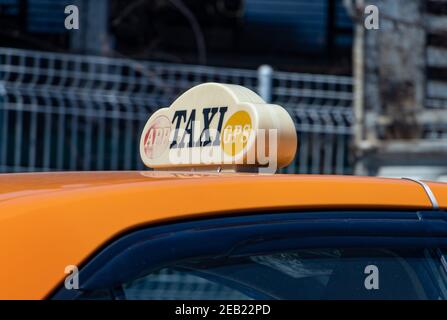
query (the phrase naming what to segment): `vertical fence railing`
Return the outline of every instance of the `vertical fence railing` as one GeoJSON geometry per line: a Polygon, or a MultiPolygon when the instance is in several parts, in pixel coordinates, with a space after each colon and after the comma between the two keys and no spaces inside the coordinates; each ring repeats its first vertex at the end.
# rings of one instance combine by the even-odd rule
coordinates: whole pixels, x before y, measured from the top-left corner
{"type": "Polygon", "coordinates": [[[352,79],[348,77],[277,72],[265,65],[256,70],[250,70],[145,62],[122,59],[42,52],[5,48],[0,49],[0,172],[21,172],[57,170],[126,170],[143,168],[138,152],[139,135],[146,120],[157,108],[169,105],[179,94],[198,83],[213,82],[240,84],[258,92],[265,100],[282,105],[289,111],[297,125],[299,138],[299,152],[295,162],[284,172],[319,173],[350,173],[349,148],[352,120],[352,79]]]}
{"type": "Polygon", "coordinates": [[[286,107],[293,118],[298,131],[299,143],[299,151],[295,160],[285,171],[287,172],[337,174],[351,173],[352,167],[349,155],[353,121],[352,102],[353,82],[351,77],[324,75],[318,75],[278,72],[274,72],[272,86],[272,101],[286,107]]]}

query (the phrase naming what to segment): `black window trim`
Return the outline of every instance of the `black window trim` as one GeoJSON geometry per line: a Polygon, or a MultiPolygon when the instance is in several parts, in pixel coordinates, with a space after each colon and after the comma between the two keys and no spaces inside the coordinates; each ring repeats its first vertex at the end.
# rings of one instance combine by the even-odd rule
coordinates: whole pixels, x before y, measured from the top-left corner
{"type": "Polygon", "coordinates": [[[247,214],[174,223],[143,228],[129,233],[120,237],[102,249],[82,266],[79,274],[80,290],[68,290],[61,284],[49,298],[56,299],[76,299],[85,291],[111,288],[142,275],[131,271],[137,260],[140,267],[145,270],[156,269],[172,262],[193,257],[226,256],[230,254],[243,255],[255,252],[266,252],[266,241],[274,251],[276,245],[284,248],[286,242],[295,248],[328,247],[346,246],[351,247],[375,247],[379,246],[410,247],[447,247],[447,213],[442,211],[373,211],[361,210],[298,212],[247,214]],[[147,255],[152,251],[155,255],[147,255]]]}

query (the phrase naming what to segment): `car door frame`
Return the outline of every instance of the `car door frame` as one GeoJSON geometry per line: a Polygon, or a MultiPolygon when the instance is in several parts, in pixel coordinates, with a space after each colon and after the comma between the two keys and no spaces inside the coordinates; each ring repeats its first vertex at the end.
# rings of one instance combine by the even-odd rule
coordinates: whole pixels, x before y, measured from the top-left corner
{"type": "Polygon", "coordinates": [[[197,219],[149,226],[134,230],[118,237],[99,250],[79,268],[79,290],[68,290],[62,283],[50,294],[49,299],[78,299],[83,292],[111,288],[143,275],[150,271],[175,262],[200,257],[218,257],[230,255],[259,254],[268,251],[280,249],[347,247],[357,248],[368,247],[416,247],[447,248],[447,213],[443,211],[379,210],[327,210],[321,211],[245,213],[226,215],[220,217],[197,219]]]}

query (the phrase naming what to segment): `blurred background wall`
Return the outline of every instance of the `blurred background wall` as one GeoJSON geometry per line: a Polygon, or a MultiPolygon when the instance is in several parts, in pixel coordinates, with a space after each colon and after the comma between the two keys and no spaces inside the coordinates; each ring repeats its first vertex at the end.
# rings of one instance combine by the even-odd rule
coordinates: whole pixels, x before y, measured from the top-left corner
{"type": "Polygon", "coordinates": [[[115,55],[121,54],[131,58],[154,59],[158,61],[255,68],[262,64],[271,64],[281,69],[330,73],[349,74],[351,67],[350,55],[351,51],[353,24],[341,0],[129,0],[0,0],[1,14],[1,45],[33,49],[76,52],[84,54],[115,55]],[[64,7],[71,4],[77,5],[80,12],[80,31],[69,31],[64,28],[64,7]]]}
{"type": "Polygon", "coordinates": [[[280,104],[287,108],[296,123],[300,141],[299,152],[294,162],[285,172],[424,176],[437,179],[446,174],[447,125],[444,80],[447,56],[445,52],[447,2],[442,0],[201,0],[0,0],[0,172],[63,170],[105,170],[142,169],[137,149],[139,136],[143,125],[153,111],[168,104],[186,89],[201,82],[212,81],[241,84],[255,90],[267,101],[280,104]],[[64,29],[64,7],[69,4],[78,5],[80,12],[80,30],[64,29]],[[364,7],[375,4],[380,9],[380,30],[366,30],[364,7]]]}

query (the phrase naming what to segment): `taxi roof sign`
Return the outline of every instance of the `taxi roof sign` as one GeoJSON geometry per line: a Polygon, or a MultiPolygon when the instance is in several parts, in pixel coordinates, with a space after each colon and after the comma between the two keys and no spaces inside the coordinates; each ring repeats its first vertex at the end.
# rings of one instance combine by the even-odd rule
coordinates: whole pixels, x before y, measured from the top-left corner
{"type": "Polygon", "coordinates": [[[275,170],[287,166],[294,158],[297,147],[297,137],[294,124],[290,116],[285,109],[278,105],[266,103],[259,95],[244,87],[237,85],[213,83],[204,83],[191,88],[175,100],[170,107],[157,110],[147,122],[143,130],[140,141],[140,155],[145,165],[155,169],[197,169],[209,170],[213,168],[219,168],[223,170],[241,171],[256,168],[267,168],[275,170]]]}

